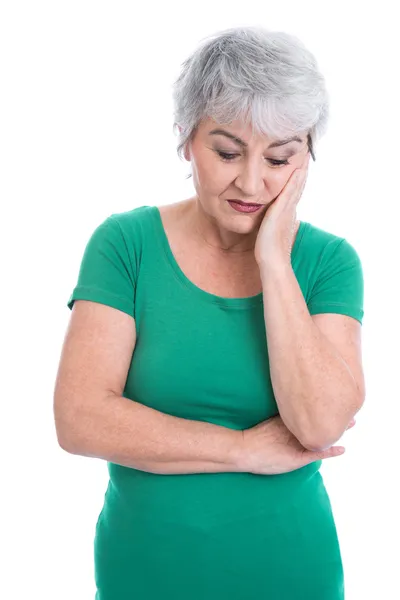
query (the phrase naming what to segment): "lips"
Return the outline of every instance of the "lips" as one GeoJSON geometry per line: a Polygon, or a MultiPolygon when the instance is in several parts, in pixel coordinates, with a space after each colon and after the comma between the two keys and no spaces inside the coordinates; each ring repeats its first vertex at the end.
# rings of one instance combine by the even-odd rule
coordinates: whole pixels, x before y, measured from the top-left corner
{"type": "Polygon", "coordinates": [[[241,202],[231,201],[228,200],[228,203],[232,209],[238,212],[243,213],[253,213],[257,212],[261,209],[262,205],[261,204],[251,205],[250,203],[246,204],[241,202]]]}
{"type": "Polygon", "coordinates": [[[247,203],[239,200],[233,199],[228,199],[228,201],[233,202],[235,202],[241,205],[246,206],[262,206],[262,204],[254,203],[247,203]]]}

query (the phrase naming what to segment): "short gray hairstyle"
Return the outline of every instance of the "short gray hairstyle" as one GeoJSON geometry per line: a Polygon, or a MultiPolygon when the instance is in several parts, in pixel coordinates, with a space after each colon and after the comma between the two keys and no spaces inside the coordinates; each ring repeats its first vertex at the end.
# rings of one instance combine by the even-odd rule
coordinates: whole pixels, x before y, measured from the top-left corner
{"type": "Polygon", "coordinates": [[[173,131],[180,126],[179,139],[177,150],[179,157],[183,159],[183,149],[194,134],[202,118],[209,117],[222,125],[240,119],[246,124],[251,124],[253,132],[278,139],[285,139],[302,131],[307,131],[310,151],[315,161],[314,149],[318,139],[325,133],[329,114],[329,99],[323,76],[320,72],[315,57],[297,37],[284,32],[277,32],[254,26],[225,29],[203,39],[198,47],[182,64],[181,73],[173,85],[174,120],[173,131]]]}

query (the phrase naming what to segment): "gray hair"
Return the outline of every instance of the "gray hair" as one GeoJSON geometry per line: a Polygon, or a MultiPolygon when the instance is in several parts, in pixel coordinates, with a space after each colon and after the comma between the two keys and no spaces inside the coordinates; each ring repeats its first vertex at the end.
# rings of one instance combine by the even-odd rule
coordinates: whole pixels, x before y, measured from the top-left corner
{"type": "Polygon", "coordinates": [[[249,26],[226,29],[204,38],[198,47],[182,64],[181,73],[173,85],[174,119],[173,132],[179,126],[183,129],[179,134],[178,155],[182,159],[184,146],[191,140],[200,121],[207,116],[222,125],[240,119],[246,124],[251,124],[253,132],[280,140],[307,130],[310,151],[315,161],[313,149],[317,140],[325,133],[329,110],[329,100],[324,78],[320,72],[314,56],[297,37],[283,32],[274,32],[261,27],[249,26]]]}

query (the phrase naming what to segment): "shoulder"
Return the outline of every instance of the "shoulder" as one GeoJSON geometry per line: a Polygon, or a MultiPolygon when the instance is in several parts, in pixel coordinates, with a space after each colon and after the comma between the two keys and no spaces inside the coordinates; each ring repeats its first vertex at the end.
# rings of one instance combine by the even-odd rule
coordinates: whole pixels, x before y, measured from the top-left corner
{"type": "Polygon", "coordinates": [[[146,229],[151,226],[151,223],[154,217],[155,207],[146,205],[144,205],[130,210],[116,213],[113,213],[105,219],[101,226],[105,226],[126,243],[131,242],[137,242],[146,236],[146,229]]]}
{"type": "Polygon", "coordinates": [[[303,240],[305,253],[306,252],[319,258],[318,263],[322,264],[332,260],[342,262],[360,262],[360,257],[358,252],[353,244],[347,238],[321,228],[308,222],[305,222],[306,233],[303,240]]]}
{"type": "Polygon", "coordinates": [[[128,265],[138,267],[138,261],[140,257],[146,235],[151,226],[152,214],[154,207],[148,206],[141,206],[128,211],[113,213],[101,221],[94,229],[86,245],[85,257],[87,262],[89,258],[97,259],[106,258],[109,263],[118,263],[122,261],[128,265]]]}
{"type": "Polygon", "coordinates": [[[149,216],[151,212],[155,210],[155,207],[147,205],[143,205],[127,211],[113,213],[105,220],[112,223],[117,223],[121,227],[126,227],[131,225],[135,225],[141,222],[149,216]]]}

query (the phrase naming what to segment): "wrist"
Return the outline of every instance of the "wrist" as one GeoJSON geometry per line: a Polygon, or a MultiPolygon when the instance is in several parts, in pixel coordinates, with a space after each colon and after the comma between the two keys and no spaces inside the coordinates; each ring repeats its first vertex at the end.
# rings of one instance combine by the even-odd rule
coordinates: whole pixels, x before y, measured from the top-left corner
{"type": "Polygon", "coordinates": [[[229,430],[231,435],[230,444],[227,460],[229,465],[233,468],[235,472],[247,472],[246,463],[246,456],[244,440],[244,432],[241,430],[229,430]]]}
{"type": "Polygon", "coordinates": [[[271,258],[258,263],[260,274],[261,281],[263,282],[272,278],[280,277],[292,271],[292,266],[289,262],[282,259],[275,259],[271,258]]]}

